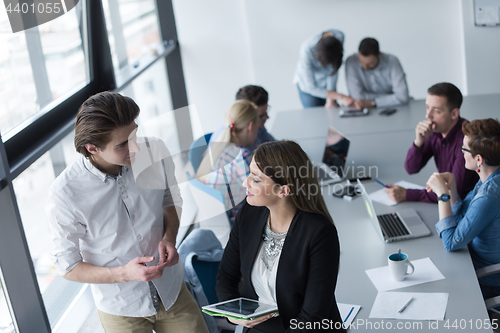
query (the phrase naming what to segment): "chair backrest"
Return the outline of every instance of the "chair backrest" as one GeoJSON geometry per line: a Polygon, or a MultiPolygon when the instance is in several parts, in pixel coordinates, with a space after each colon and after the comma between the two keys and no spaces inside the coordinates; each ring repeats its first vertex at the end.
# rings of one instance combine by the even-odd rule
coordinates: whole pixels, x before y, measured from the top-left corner
{"type": "MultiPolygon", "coordinates": [[[[205,229],[194,229],[179,246],[178,252],[180,257],[184,263],[185,274],[184,275],[184,280],[194,299],[200,307],[218,302],[215,290],[216,280],[219,264],[223,254],[222,246],[212,231],[205,229]]],[[[217,325],[213,317],[203,314],[206,323],[211,333],[218,333],[217,325]]]]}
{"type": "Polygon", "coordinates": [[[229,237],[231,226],[227,213],[227,208],[225,207],[223,195],[220,191],[209,186],[195,179],[187,172],[186,173],[190,190],[194,200],[198,208],[198,214],[197,218],[200,224],[200,228],[212,230],[224,248],[227,243],[229,237]]]}
{"type": "Polygon", "coordinates": [[[196,140],[191,144],[188,156],[195,173],[196,173],[202,161],[208,146],[208,144],[213,133],[208,133],[201,137],[196,140]]]}

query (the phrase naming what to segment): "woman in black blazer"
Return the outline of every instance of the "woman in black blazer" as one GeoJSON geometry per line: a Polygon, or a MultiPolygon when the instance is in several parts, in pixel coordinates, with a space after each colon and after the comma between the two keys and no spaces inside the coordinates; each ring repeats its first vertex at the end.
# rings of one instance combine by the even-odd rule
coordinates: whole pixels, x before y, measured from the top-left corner
{"type": "Polygon", "coordinates": [[[239,211],[220,265],[216,289],[220,301],[236,298],[241,296],[269,303],[273,302],[278,305],[279,316],[275,318],[271,315],[245,322],[230,319],[233,323],[246,326],[249,333],[264,332],[273,333],[286,332],[345,331],[337,306],[334,293],[337,279],[339,262],[339,243],[336,229],[323,199],[320,188],[311,163],[304,151],[293,141],[277,141],[263,144],[257,148],[250,166],[250,174],[243,184],[247,189],[247,200],[239,211]]]}

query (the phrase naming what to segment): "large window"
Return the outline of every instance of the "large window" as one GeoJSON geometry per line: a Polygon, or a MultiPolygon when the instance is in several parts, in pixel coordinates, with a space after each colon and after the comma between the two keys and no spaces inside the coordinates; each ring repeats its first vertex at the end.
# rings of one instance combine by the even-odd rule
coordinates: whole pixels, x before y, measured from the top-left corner
{"type": "Polygon", "coordinates": [[[88,61],[85,53],[81,31],[85,28],[82,18],[82,8],[84,1],[80,1],[77,6],[66,14],[37,27],[13,34],[11,30],[5,7],[0,5],[0,132],[4,135],[43,109],[50,103],[81,86],[89,83],[89,74],[88,61]]]}
{"type": "Polygon", "coordinates": [[[103,91],[116,91],[134,98],[142,110],[138,121],[142,135],[155,136],[165,141],[172,154],[180,156],[180,147],[189,146],[191,129],[188,117],[179,117],[172,106],[183,107],[187,100],[171,0],[79,0],[74,8],[51,21],[25,31],[12,33],[4,4],[0,5],[0,213],[0,261],[4,267],[0,288],[0,333],[76,333],[94,307],[89,286],[64,279],[58,275],[50,259],[51,243],[45,206],[49,189],[56,177],[79,156],[73,147],[74,123],[77,110],[88,97],[103,91]],[[173,98],[169,83],[176,89],[173,98]]]}
{"type": "Polygon", "coordinates": [[[71,295],[74,297],[83,284],[72,283],[58,276],[49,256],[51,249],[50,235],[45,207],[48,191],[52,183],[59,174],[68,164],[73,162],[79,155],[75,150],[73,144],[74,133],[71,133],[35,162],[15,179],[13,180],[13,184],[24,230],[35,271],[40,291],[43,298],[51,326],[54,327],[72,301],[71,295]]]}
{"type": "Polygon", "coordinates": [[[115,73],[119,73],[124,68],[128,65],[133,65],[144,55],[148,53],[155,53],[158,47],[161,43],[156,8],[154,0],[103,0],[104,9],[106,17],[106,22],[115,73]]]}

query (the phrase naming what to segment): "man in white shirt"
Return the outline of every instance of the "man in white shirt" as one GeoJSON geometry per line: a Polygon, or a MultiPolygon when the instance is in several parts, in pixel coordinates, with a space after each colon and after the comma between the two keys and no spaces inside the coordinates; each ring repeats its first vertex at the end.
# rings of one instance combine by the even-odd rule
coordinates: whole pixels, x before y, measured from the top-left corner
{"type": "Polygon", "coordinates": [[[365,38],[360,42],[358,54],[354,54],[347,58],[345,65],[346,75],[346,80],[351,97],[356,100],[354,104],[358,109],[374,107],[382,107],[405,104],[409,101],[409,94],[404,72],[398,58],[390,54],[380,52],[378,41],[373,38],[365,38]]]}
{"type": "Polygon", "coordinates": [[[51,187],[47,204],[53,247],[51,256],[58,273],[69,280],[90,284],[104,331],[113,333],[140,332],[208,332],[199,308],[183,282],[183,269],[175,245],[182,202],[174,173],[174,164],[162,140],[151,138],[137,138],[135,120],[139,113],[139,108],[133,100],[117,93],[105,92],[88,98],[79,109],[75,126],[75,148],[83,156],[65,169],[51,187]]]}

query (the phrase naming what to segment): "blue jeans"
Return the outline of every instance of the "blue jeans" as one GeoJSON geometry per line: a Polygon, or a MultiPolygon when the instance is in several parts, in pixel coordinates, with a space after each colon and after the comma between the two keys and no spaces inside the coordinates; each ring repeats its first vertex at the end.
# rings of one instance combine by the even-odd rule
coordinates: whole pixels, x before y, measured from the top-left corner
{"type": "Polygon", "coordinates": [[[316,97],[302,91],[298,85],[297,86],[299,93],[299,97],[304,108],[323,106],[326,104],[326,99],[316,97]]]}

